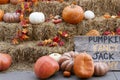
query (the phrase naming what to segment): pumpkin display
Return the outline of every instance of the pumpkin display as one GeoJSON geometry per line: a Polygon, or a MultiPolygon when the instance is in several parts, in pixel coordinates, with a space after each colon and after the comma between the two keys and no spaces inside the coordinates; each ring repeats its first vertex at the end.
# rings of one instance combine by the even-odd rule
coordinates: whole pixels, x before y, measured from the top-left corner
{"type": "Polygon", "coordinates": [[[68,52],[67,52],[62,55],[59,61],[60,66],[61,70],[66,71],[73,72],[73,71],[74,57],[75,59],[76,55],[78,54],[72,51],[68,52]]]}
{"type": "Polygon", "coordinates": [[[49,56],[43,56],[39,58],[36,62],[34,67],[34,71],[37,77],[43,79],[44,79],[48,78],[54,74],[59,70],[59,66],[58,62],[54,60],[54,59],[49,56]]]}
{"type": "Polygon", "coordinates": [[[6,22],[11,23],[15,23],[20,21],[20,17],[19,19],[20,15],[19,13],[6,13],[5,15],[4,13],[3,20],[6,22]]]}
{"type": "Polygon", "coordinates": [[[10,3],[14,5],[16,5],[18,2],[18,0],[10,0],[10,3]]]}
{"type": "Polygon", "coordinates": [[[85,36],[100,36],[100,35],[99,31],[98,31],[94,29],[92,30],[91,30],[85,34],[87,35],[85,36]]]}
{"type": "Polygon", "coordinates": [[[87,10],[87,12],[86,10],[84,14],[85,18],[86,19],[91,19],[95,18],[95,15],[93,11],[89,10],[87,10]]]}
{"type": "Polygon", "coordinates": [[[30,14],[29,19],[30,23],[34,24],[38,24],[44,22],[45,20],[45,15],[41,12],[34,12],[30,14]]]}
{"type": "Polygon", "coordinates": [[[81,7],[77,5],[72,4],[72,5],[65,7],[62,13],[62,17],[64,20],[65,21],[72,24],[76,24],[82,21],[84,17],[84,12],[82,8],[83,7],[81,7]]]}
{"type": "Polygon", "coordinates": [[[51,57],[57,61],[58,62],[61,56],[61,54],[57,53],[53,53],[49,55],[51,57]]]}
{"type": "Polygon", "coordinates": [[[0,10],[0,21],[2,21],[4,13],[4,11],[2,10],[0,10]]]}
{"type": "Polygon", "coordinates": [[[5,4],[9,3],[9,0],[0,0],[0,4],[5,4]]]}
{"type": "Polygon", "coordinates": [[[80,78],[88,78],[92,77],[92,76],[94,72],[94,63],[92,58],[91,55],[88,54],[84,52],[85,53],[82,53],[78,54],[74,60],[74,67],[73,67],[75,75],[79,77],[80,78]]]}
{"type": "Polygon", "coordinates": [[[0,53],[0,71],[2,71],[7,70],[10,66],[12,62],[12,57],[8,54],[4,53],[0,53]]]}
{"type": "Polygon", "coordinates": [[[107,64],[103,62],[95,62],[94,65],[94,75],[97,76],[104,76],[109,70],[109,68],[107,64]]]}

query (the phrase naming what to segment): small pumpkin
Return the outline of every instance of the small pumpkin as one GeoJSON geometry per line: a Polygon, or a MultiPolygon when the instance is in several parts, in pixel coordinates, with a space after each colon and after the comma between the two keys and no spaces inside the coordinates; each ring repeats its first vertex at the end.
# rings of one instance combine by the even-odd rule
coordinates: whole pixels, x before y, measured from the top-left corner
{"type": "Polygon", "coordinates": [[[0,71],[2,71],[7,70],[10,66],[12,62],[12,57],[8,54],[4,53],[0,53],[0,71]]]}
{"type": "Polygon", "coordinates": [[[18,2],[18,0],[10,0],[10,3],[14,5],[16,5],[18,2]]]}
{"type": "Polygon", "coordinates": [[[30,23],[34,24],[38,24],[44,22],[45,20],[45,15],[41,12],[34,12],[30,14],[29,19],[30,23]]]}
{"type": "Polygon", "coordinates": [[[72,24],[76,24],[82,21],[84,17],[84,12],[82,8],[83,7],[81,7],[77,5],[72,4],[72,5],[65,7],[63,11],[62,12],[62,17],[64,20],[65,21],[72,24]]]}
{"type": "Polygon", "coordinates": [[[85,53],[82,53],[78,54],[74,60],[74,67],[73,67],[75,75],[79,77],[80,78],[88,78],[92,77],[92,76],[94,72],[94,63],[92,58],[91,55],[88,54],[84,52],[85,53]]]}
{"type": "Polygon", "coordinates": [[[58,62],[61,56],[61,54],[57,53],[53,53],[49,55],[51,57],[57,61],[58,62]]]}
{"type": "Polygon", "coordinates": [[[95,62],[94,65],[94,75],[97,76],[104,76],[109,70],[109,68],[107,64],[102,62],[95,62]]]}
{"type": "Polygon", "coordinates": [[[2,10],[0,10],[0,21],[2,21],[4,13],[4,11],[2,10]]]}
{"type": "Polygon", "coordinates": [[[66,71],[73,72],[73,71],[74,57],[75,59],[76,55],[78,54],[72,51],[68,52],[67,52],[62,55],[59,61],[60,67],[63,71],[66,71]]]}
{"type": "Polygon", "coordinates": [[[15,23],[20,21],[20,14],[18,13],[6,13],[5,15],[4,13],[3,20],[6,22],[11,23],[15,23]]]}
{"type": "Polygon", "coordinates": [[[9,0],[0,0],[0,4],[5,4],[9,3],[9,0]]]}
{"type": "Polygon", "coordinates": [[[94,29],[92,30],[91,30],[85,34],[87,35],[85,36],[100,36],[100,35],[99,31],[98,31],[94,29]]]}

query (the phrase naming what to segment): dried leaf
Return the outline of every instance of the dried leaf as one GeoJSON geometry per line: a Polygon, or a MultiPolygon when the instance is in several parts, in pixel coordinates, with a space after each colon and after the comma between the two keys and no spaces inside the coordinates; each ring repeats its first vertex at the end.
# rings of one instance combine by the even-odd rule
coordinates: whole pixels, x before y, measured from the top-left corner
{"type": "Polygon", "coordinates": [[[66,44],[62,41],[60,41],[59,44],[60,46],[64,46],[66,44]]]}
{"type": "Polygon", "coordinates": [[[15,44],[19,44],[18,39],[14,38],[13,40],[12,38],[12,43],[15,44]]]}
{"type": "Polygon", "coordinates": [[[53,38],[53,42],[57,42],[57,44],[60,40],[60,37],[57,36],[53,38]]]}
{"type": "Polygon", "coordinates": [[[22,31],[23,35],[24,34],[28,33],[28,29],[26,28],[25,27],[22,31]]]}

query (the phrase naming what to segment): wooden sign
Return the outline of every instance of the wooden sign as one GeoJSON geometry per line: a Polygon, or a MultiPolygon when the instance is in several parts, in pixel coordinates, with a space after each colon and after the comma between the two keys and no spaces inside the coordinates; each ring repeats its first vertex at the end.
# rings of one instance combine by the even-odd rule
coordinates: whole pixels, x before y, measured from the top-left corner
{"type": "Polygon", "coordinates": [[[97,37],[91,36],[92,37],[88,36],[90,37],[86,36],[78,36],[74,38],[75,50],[76,51],[80,52],[84,52],[84,51],[90,54],[94,60],[95,61],[101,61],[106,62],[109,66],[111,71],[112,70],[120,70],[120,36],[95,36],[97,37]]]}

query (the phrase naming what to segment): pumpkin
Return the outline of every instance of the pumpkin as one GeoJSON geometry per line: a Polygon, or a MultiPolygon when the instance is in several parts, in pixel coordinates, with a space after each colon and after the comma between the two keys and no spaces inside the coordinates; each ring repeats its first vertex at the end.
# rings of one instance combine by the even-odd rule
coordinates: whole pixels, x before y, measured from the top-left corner
{"type": "Polygon", "coordinates": [[[0,10],[0,21],[2,21],[4,13],[4,11],[2,10],[0,10]]]}
{"type": "Polygon", "coordinates": [[[103,62],[95,62],[94,65],[94,75],[97,76],[103,76],[108,72],[109,68],[107,64],[103,62]]]}
{"type": "Polygon", "coordinates": [[[95,18],[95,15],[93,11],[89,10],[87,10],[87,12],[86,10],[84,14],[85,18],[86,19],[91,19],[95,18]]]}
{"type": "Polygon", "coordinates": [[[0,0],[0,4],[5,4],[9,3],[9,0],[0,0]]]}
{"type": "Polygon", "coordinates": [[[7,70],[10,66],[12,62],[12,59],[10,55],[5,53],[0,53],[0,71],[2,71],[7,70]]]}
{"type": "Polygon", "coordinates": [[[29,19],[30,23],[34,24],[38,24],[44,22],[45,20],[45,15],[41,12],[34,12],[30,14],[29,19]]]}
{"type": "Polygon", "coordinates": [[[85,36],[100,36],[100,35],[99,31],[98,31],[94,29],[92,30],[91,30],[85,34],[87,35],[85,36]]]}
{"type": "Polygon", "coordinates": [[[53,53],[49,55],[51,57],[57,61],[58,62],[61,56],[61,54],[57,53],[53,53]]]}
{"type": "Polygon", "coordinates": [[[82,21],[84,17],[84,12],[82,8],[83,7],[81,7],[77,5],[72,4],[72,5],[65,7],[63,11],[62,12],[62,17],[64,20],[65,21],[72,24],[76,24],[82,21]]]}
{"type": "Polygon", "coordinates": [[[34,71],[37,77],[41,79],[46,79],[53,75],[54,74],[59,70],[59,66],[58,62],[54,60],[54,59],[49,56],[43,56],[39,58],[36,62],[34,67],[34,71]]]}
{"type": "Polygon", "coordinates": [[[16,5],[18,2],[18,0],[10,0],[10,3],[14,5],[16,5]]]}
{"type": "Polygon", "coordinates": [[[20,21],[20,17],[19,19],[20,15],[19,13],[6,13],[5,15],[4,13],[3,20],[6,22],[11,23],[15,23],[20,21]]]}
{"type": "Polygon", "coordinates": [[[73,71],[74,57],[75,59],[76,55],[78,54],[72,51],[68,52],[67,52],[62,55],[59,61],[60,66],[63,71],[66,71],[73,72],[73,71]]]}
{"type": "Polygon", "coordinates": [[[88,54],[84,52],[85,53],[82,53],[78,54],[74,60],[74,67],[73,67],[75,75],[79,77],[80,78],[88,78],[92,77],[92,76],[94,72],[94,63],[92,58],[91,55],[88,54]]]}

